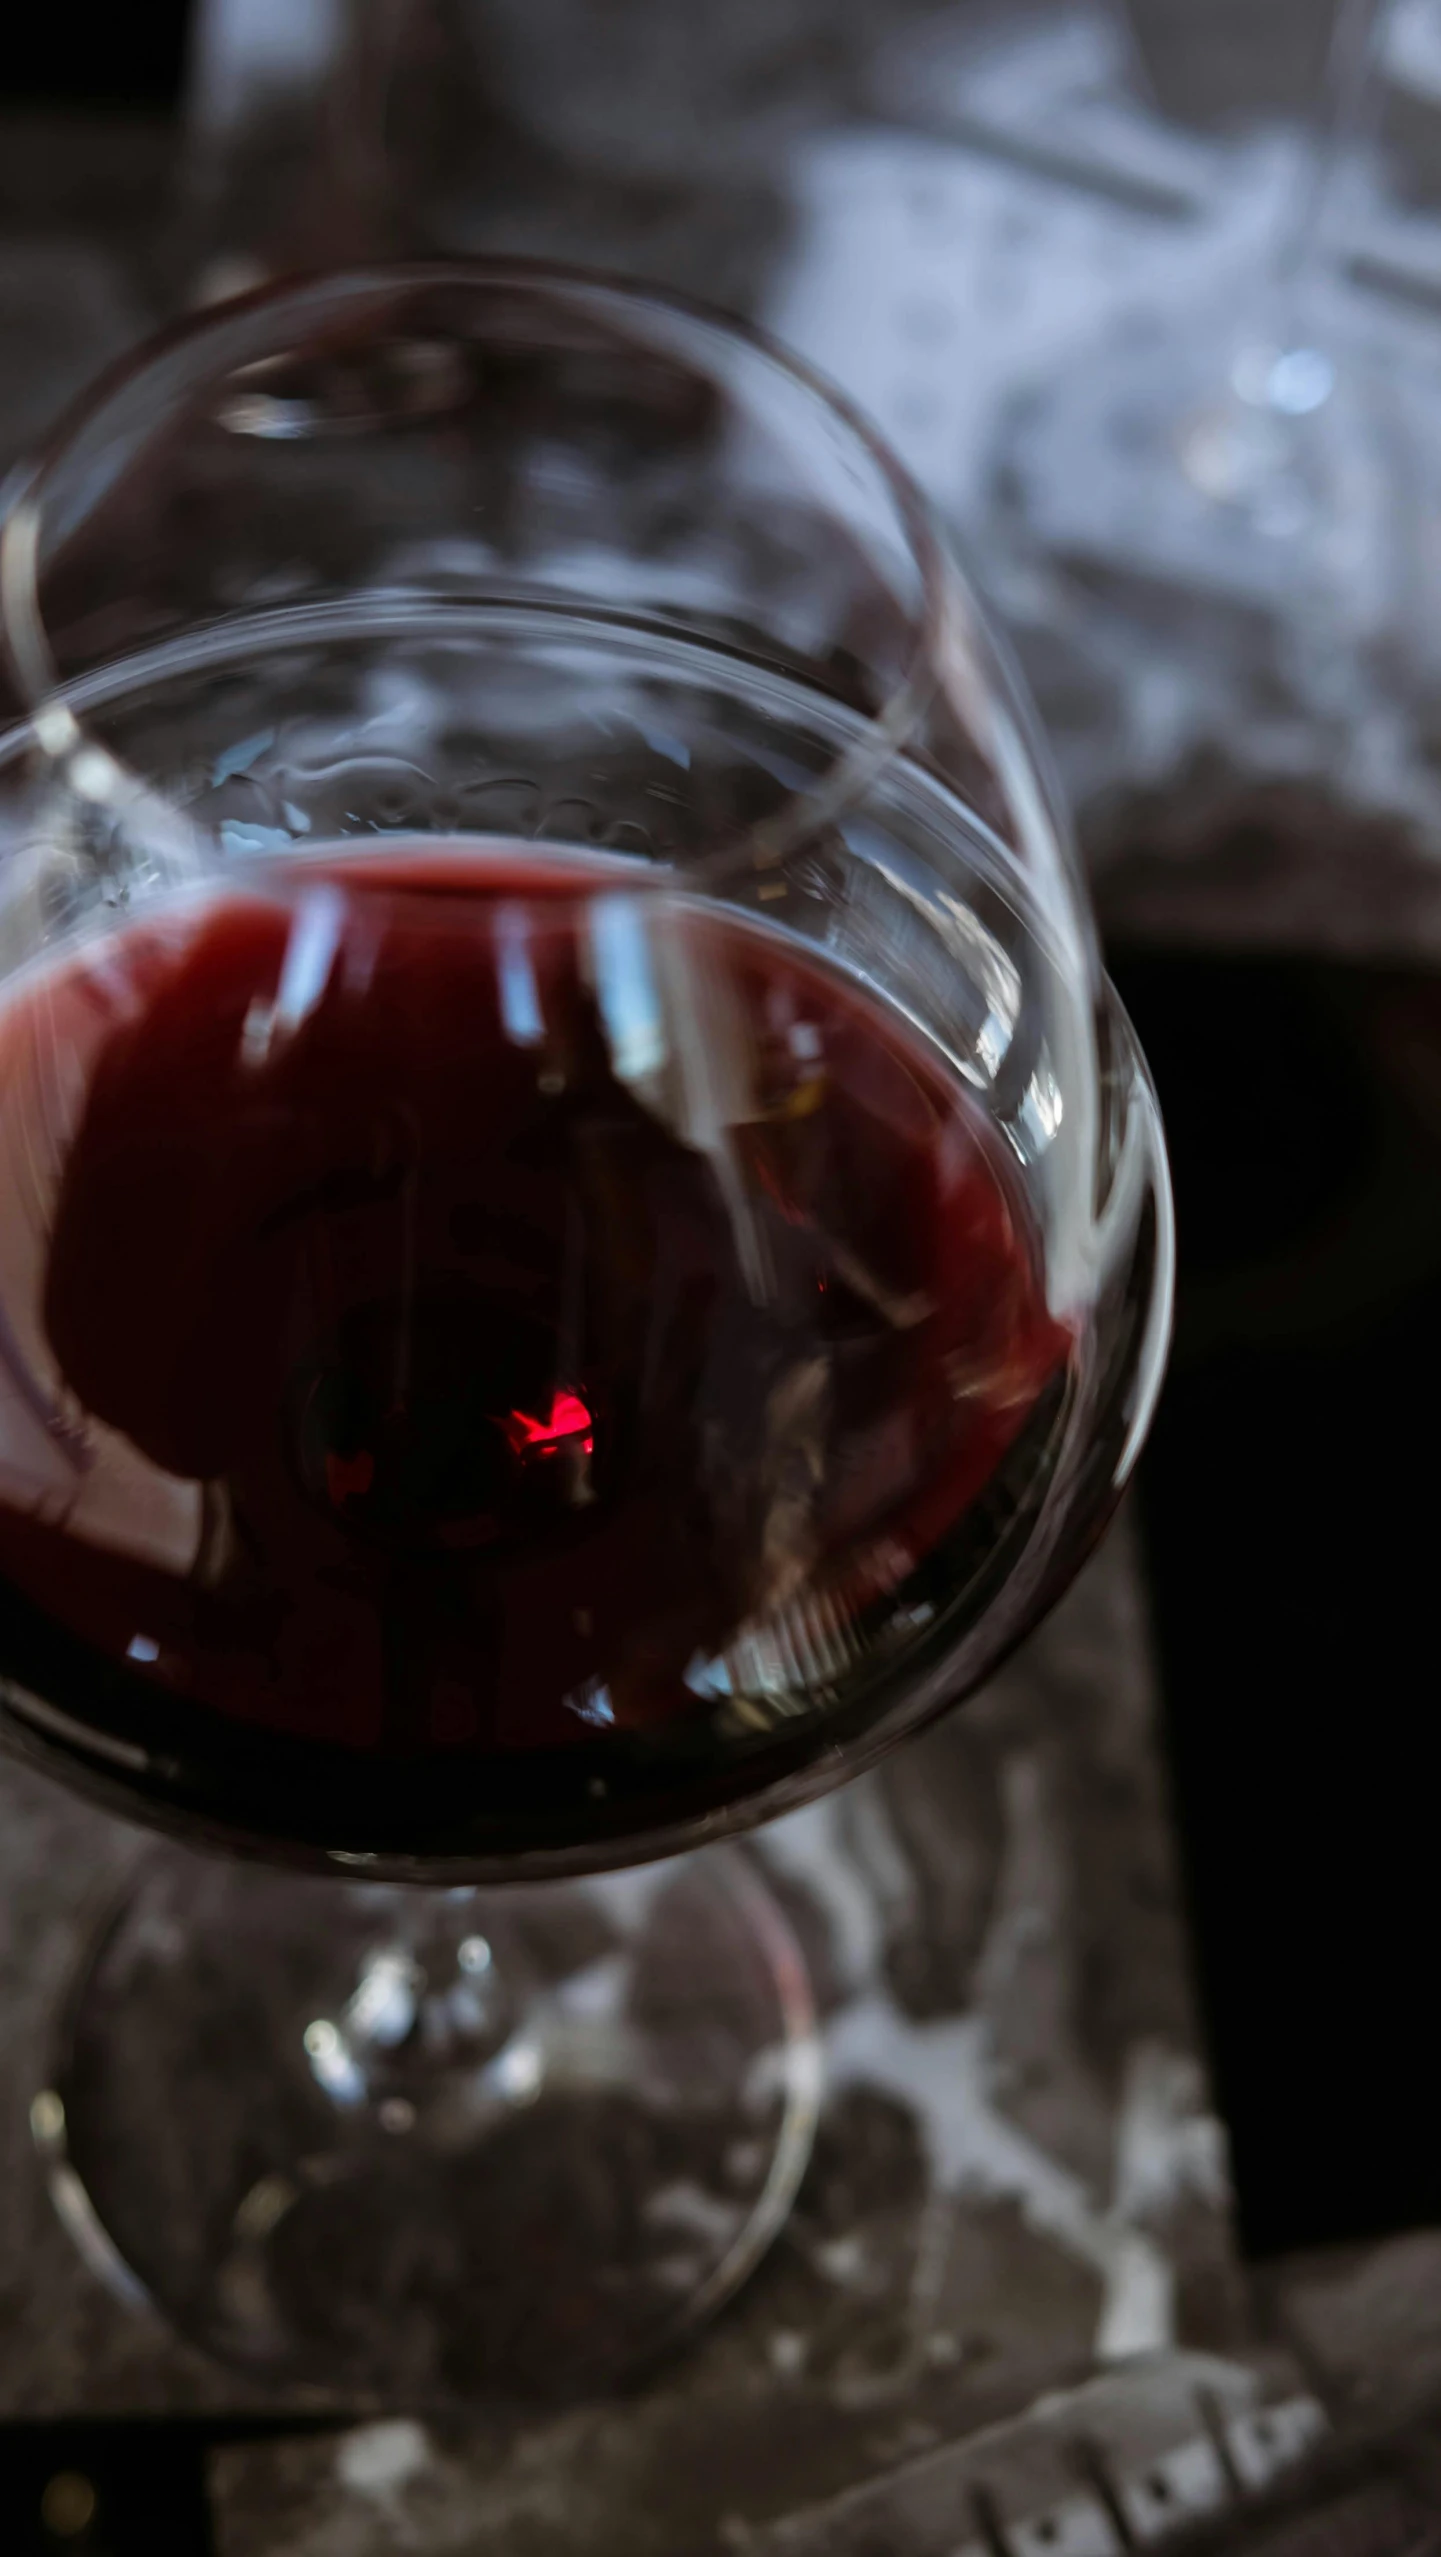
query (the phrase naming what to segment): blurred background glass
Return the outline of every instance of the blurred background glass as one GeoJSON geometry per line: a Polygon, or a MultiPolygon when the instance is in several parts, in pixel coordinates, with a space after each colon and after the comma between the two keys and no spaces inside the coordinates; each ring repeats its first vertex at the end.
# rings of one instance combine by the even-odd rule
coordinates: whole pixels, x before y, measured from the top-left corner
{"type": "MultiPolygon", "coordinates": [[[[1433,421],[1441,395],[1441,9],[1429,0],[1041,0],[1025,10],[981,0],[779,0],[684,16],[641,0],[295,0],[201,0],[167,22],[182,138],[139,234],[105,257],[111,342],[139,317],[298,265],[391,252],[504,251],[578,258],[703,292],[774,328],[862,400],[976,552],[1038,692],[1096,861],[1128,839],[1135,796],[1187,772],[1194,798],[1301,782],[1430,839],[1436,830],[1433,421]]],[[[37,241],[25,277],[6,272],[6,304],[69,387],[62,304],[74,305],[72,336],[99,344],[95,258],[61,285],[37,241]]],[[[166,60],[159,20],[132,77],[162,87],[166,60]]],[[[13,445],[37,423],[38,382],[0,431],[13,445]]]]}

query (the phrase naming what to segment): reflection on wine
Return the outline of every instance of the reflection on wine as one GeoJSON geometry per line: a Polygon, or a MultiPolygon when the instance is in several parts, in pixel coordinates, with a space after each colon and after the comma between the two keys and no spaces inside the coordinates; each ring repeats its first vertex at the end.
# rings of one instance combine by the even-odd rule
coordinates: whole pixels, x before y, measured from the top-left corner
{"type": "Polygon", "coordinates": [[[600,859],[524,846],[438,847],[434,839],[264,865],[63,950],[12,982],[0,1027],[0,1179],[4,1186],[0,1567],[8,1584],[5,1669],[32,1694],[119,1748],[140,1788],[201,1782],[217,1815],[314,1846],[393,1837],[407,1849],[464,1829],[521,1849],[613,1826],[629,1835],[764,1782],[778,1748],[816,1752],[900,1637],[925,1625],[927,1563],[946,1555],[941,1604],[973,1578],[1045,1472],[1074,1343],[1046,1306],[1038,1243],[1013,1169],[949,1061],[883,997],[787,935],[600,859]]]}

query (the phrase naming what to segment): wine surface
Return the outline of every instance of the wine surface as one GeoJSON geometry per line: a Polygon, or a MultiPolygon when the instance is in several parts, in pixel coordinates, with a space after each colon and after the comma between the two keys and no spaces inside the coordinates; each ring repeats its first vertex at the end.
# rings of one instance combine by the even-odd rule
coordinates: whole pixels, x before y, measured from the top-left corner
{"type": "Polygon", "coordinates": [[[0,1031],[0,1669],[146,1768],[200,1768],[245,1821],[343,1842],[354,1785],[393,1803],[397,1836],[513,1814],[524,1843],[610,1799],[631,1829],[664,1817],[681,1768],[740,1793],[756,1751],[845,1695],[898,1588],[966,1522],[1066,1374],[1073,1341],[1047,1309],[1036,1241],[1014,1171],[946,1059],[890,1005],[795,938],[584,857],[428,842],[363,853],[337,847],[154,907],[13,980],[0,1031]]]}

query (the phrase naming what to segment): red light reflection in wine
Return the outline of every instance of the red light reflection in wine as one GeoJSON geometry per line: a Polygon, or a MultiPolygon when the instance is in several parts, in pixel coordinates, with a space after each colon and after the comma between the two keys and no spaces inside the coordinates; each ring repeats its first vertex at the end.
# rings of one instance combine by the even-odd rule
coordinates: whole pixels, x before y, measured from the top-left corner
{"type": "Polygon", "coordinates": [[[515,1408],[500,1423],[515,1454],[551,1455],[568,1442],[580,1438],[585,1455],[593,1451],[593,1416],[582,1400],[570,1390],[555,1389],[548,1416],[542,1419],[515,1408]]]}

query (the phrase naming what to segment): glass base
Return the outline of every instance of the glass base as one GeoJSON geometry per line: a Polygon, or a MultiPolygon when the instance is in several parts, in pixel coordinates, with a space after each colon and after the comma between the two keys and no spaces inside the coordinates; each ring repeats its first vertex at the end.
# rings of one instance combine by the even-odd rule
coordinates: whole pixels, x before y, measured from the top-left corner
{"type": "Polygon", "coordinates": [[[71,1995],[52,2084],[35,2099],[31,2118],[57,2207],[90,2261],[127,2297],[145,2296],[188,2340],[253,2376],[369,2404],[445,2407],[500,2396],[570,2397],[606,2386],[674,2343],[742,2283],[786,2217],[810,2149],[819,2085],[819,2048],[804,1962],[753,1862],[734,1848],[583,1881],[437,1892],[310,1880],[200,1858],[168,1846],[152,1854],[93,1944],[71,1995]]]}

